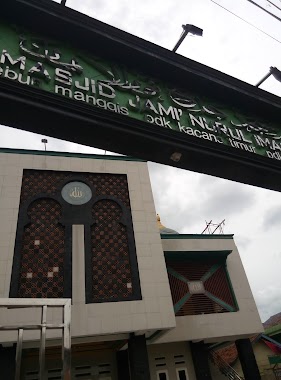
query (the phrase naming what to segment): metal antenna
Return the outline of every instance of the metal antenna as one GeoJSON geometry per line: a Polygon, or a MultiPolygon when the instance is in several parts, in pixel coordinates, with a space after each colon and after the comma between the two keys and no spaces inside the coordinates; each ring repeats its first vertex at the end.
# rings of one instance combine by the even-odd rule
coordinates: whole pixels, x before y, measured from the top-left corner
{"type": "Polygon", "coordinates": [[[223,235],[223,227],[225,224],[225,218],[223,221],[219,223],[215,229],[213,230],[212,234],[214,234],[214,233],[218,228],[219,230],[221,235],[222,233],[223,235]]]}
{"type": "Polygon", "coordinates": [[[210,233],[210,226],[212,222],[212,220],[209,222],[208,223],[205,219],[206,224],[206,228],[203,230],[201,234],[204,234],[205,231],[209,231],[207,232],[210,233]]]}
{"type": "Polygon", "coordinates": [[[210,222],[204,221],[206,222],[206,226],[202,233],[201,234],[207,233],[212,234],[214,234],[218,229],[220,234],[224,234],[223,227],[225,224],[225,218],[223,221],[217,224],[216,223],[212,223],[212,219],[210,222]]]}

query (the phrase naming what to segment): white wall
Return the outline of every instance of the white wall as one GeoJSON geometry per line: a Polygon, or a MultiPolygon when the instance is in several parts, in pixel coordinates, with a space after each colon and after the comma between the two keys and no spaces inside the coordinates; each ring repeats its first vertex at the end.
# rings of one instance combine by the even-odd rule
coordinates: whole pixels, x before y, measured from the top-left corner
{"type": "Polygon", "coordinates": [[[182,343],[159,344],[153,345],[148,346],[149,365],[150,365],[151,380],[160,380],[157,376],[157,371],[167,371],[168,376],[168,380],[178,380],[177,375],[177,369],[186,369],[187,377],[188,380],[196,380],[196,378],[192,359],[189,344],[188,342],[182,343]],[[166,364],[163,366],[157,366],[157,364],[166,364]],[[176,364],[176,362],[183,362],[185,363],[176,364]],[[175,356],[180,356],[182,357],[175,358],[175,356]],[[164,359],[157,360],[157,358],[162,358],[164,359]]]}
{"type": "MultiPolygon", "coordinates": [[[[9,292],[20,196],[23,169],[57,170],[81,172],[108,173],[127,174],[131,206],[142,295],[143,299],[139,301],[116,302],[85,305],[84,292],[74,290],[75,296],[72,308],[72,336],[88,336],[104,334],[134,332],[175,327],[175,319],[166,269],[159,232],[156,225],[156,215],[146,162],[103,159],[71,157],[0,153],[0,297],[9,297],[9,292]]],[[[0,324],[15,323],[19,321],[36,322],[36,314],[25,311],[25,318],[21,313],[10,311],[0,312],[0,324]]],[[[81,253],[83,239],[77,237],[74,249],[78,250],[79,254],[74,261],[73,271],[83,264],[84,257],[81,253]]],[[[83,286],[85,280],[76,276],[74,286],[83,286]]],[[[59,313],[54,311],[50,316],[50,321],[58,319],[59,313]]],[[[7,332],[6,337],[12,335],[7,332]]]]}
{"type": "MultiPolygon", "coordinates": [[[[199,235],[190,239],[177,239],[161,240],[155,219],[155,211],[148,172],[146,163],[134,161],[86,158],[0,153],[0,297],[9,297],[9,292],[18,212],[23,169],[60,170],[66,171],[127,174],[137,254],[143,300],[134,301],[92,304],[85,305],[83,288],[73,290],[72,325],[72,333],[74,337],[102,335],[167,329],[173,328],[155,342],[160,343],[194,340],[216,341],[240,338],[261,332],[263,330],[257,310],[238,251],[232,239],[201,239],[199,235]],[[179,317],[175,318],[163,253],[163,249],[167,251],[200,251],[233,250],[227,259],[227,265],[239,308],[239,312],[179,317]]],[[[77,231],[73,247],[74,267],[73,286],[84,284],[83,271],[84,260],[83,252],[83,240],[77,231]]],[[[38,321],[36,313],[25,311],[18,314],[10,310],[0,313],[0,324],[14,323],[18,321],[34,323],[38,321]]],[[[59,314],[55,309],[50,315],[50,321],[58,320],[59,314]]],[[[12,335],[7,332],[6,337],[12,335]]]]}
{"type": "Polygon", "coordinates": [[[250,336],[263,331],[263,327],[260,318],[241,260],[237,248],[233,239],[223,238],[214,239],[212,235],[208,238],[204,235],[198,235],[189,239],[162,239],[163,251],[205,251],[232,250],[232,253],[227,256],[227,267],[229,272],[230,278],[239,308],[238,312],[234,312],[176,317],[176,328],[167,332],[163,337],[157,339],[157,343],[162,343],[193,340],[204,340],[207,342],[213,342],[229,340],[250,336]]]}

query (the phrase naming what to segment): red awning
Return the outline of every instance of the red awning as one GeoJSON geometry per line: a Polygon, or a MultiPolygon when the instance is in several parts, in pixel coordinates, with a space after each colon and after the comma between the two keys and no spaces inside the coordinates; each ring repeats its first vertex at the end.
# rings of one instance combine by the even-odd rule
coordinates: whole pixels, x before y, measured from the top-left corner
{"type": "Polygon", "coordinates": [[[263,340],[264,342],[272,351],[273,352],[277,354],[281,354],[281,348],[277,346],[277,345],[271,342],[264,340],[263,340]]]}

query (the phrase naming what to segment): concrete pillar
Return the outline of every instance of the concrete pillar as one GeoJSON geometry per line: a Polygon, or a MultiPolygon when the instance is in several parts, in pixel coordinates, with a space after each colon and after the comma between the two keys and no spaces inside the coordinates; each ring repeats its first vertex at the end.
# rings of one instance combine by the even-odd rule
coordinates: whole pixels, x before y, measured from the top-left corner
{"type": "Polygon", "coordinates": [[[244,375],[245,380],[261,380],[261,378],[254,353],[253,350],[252,345],[249,339],[240,339],[235,342],[238,353],[239,358],[244,375]]]}
{"type": "Polygon", "coordinates": [[[210,369],[209,367],[208,352],[205,345],[203,341],[196,343],[190,342],[190,346],[193,362],[195,372],[197,380],[212,380],[210,369]]]}
{"type": "Polygon", "coordinates": [[[148,357],[146,342],[145,335],[137,336],[131,334],[128,344],[129,359],[130,373],[130,380],[149,380],[151,379],[150,375],[150,371],[148,357]]]}
{"type": "Polygon", "coordinates": [[[84,225],[73,225],[72,228],[72,302],[76,304],[80,303],[81,304],[85,304],[85,253],[84,230],[84,225]]]}
{"type": "Polygon", "coordinates": [[[116,356],[117,366],[118,380],[130,380],[129,361],[128,354],[128,350],[117,351],[116,356]]]}
{"type": "Polygon", "coordinates": [[[2,347],[2,345],[0,345],[0,357],[1,379],[14,379],[15,375],[15,370],[16,344],[11,347],[2,347]]]}

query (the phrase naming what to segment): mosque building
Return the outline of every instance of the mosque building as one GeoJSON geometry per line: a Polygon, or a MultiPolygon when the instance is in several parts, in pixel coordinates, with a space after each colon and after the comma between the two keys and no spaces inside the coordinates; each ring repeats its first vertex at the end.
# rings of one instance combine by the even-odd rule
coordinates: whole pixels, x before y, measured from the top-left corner
{"type": "Polygon", "coordinates": [[[280,98],[244,82],[80,13],[61,3],[49,0],[2,0],[0,20],[0,124],[121,154],[122,156],[86,154],[48,151],[44,151],[0,148],[0,348],[1,380],[207,380],[261,380],[251,342],[252,336],[261,336],[263,326],[232,234],[182,234],[173,230],[162,214],[163,225],[156,212],[147,165],[151,161],[281,192],[280,147],[280,98]],[[220,354],[224,347],[234,347],[235,359],[239,358],[239,373],[220,354]]]}
{"type": "Polygon", "coordinates": [[[236,344],[245,379],[258,379],[259,375],[249,337],[264,331],[233,235],[182,234],[163,226],[155,209],[147,165],[145,161],[123,156],[97,155],[6,149],[0,150],[0,244],[1,250],[0,299],[21,303],[26,299],[34,301],[26,308],[1,308],[0,326],[15,326],[15,331],[0,331],[1,345],[0,362],[6,379],[13,379],[16,370],[19,380],[70,379],[61,375],[64,364],[61,358],[61,331],[52,327],[60,326],[62,313],[55,302],[71,299],[70,333],[71,337],[71,379],[120,380],[190,380],[234,378],[235,371],[228,367],[220,374],[215,349],[228,341],[236,344]],[[15,368],[15,355],[19,366],[18,331],[22,331],[20,369],[15,368]],[[44,365],[42,365],[42,328],[46,337],[44,341],[44,365]],[[43,320],[38,302],[48,309],[43,320]]]}

